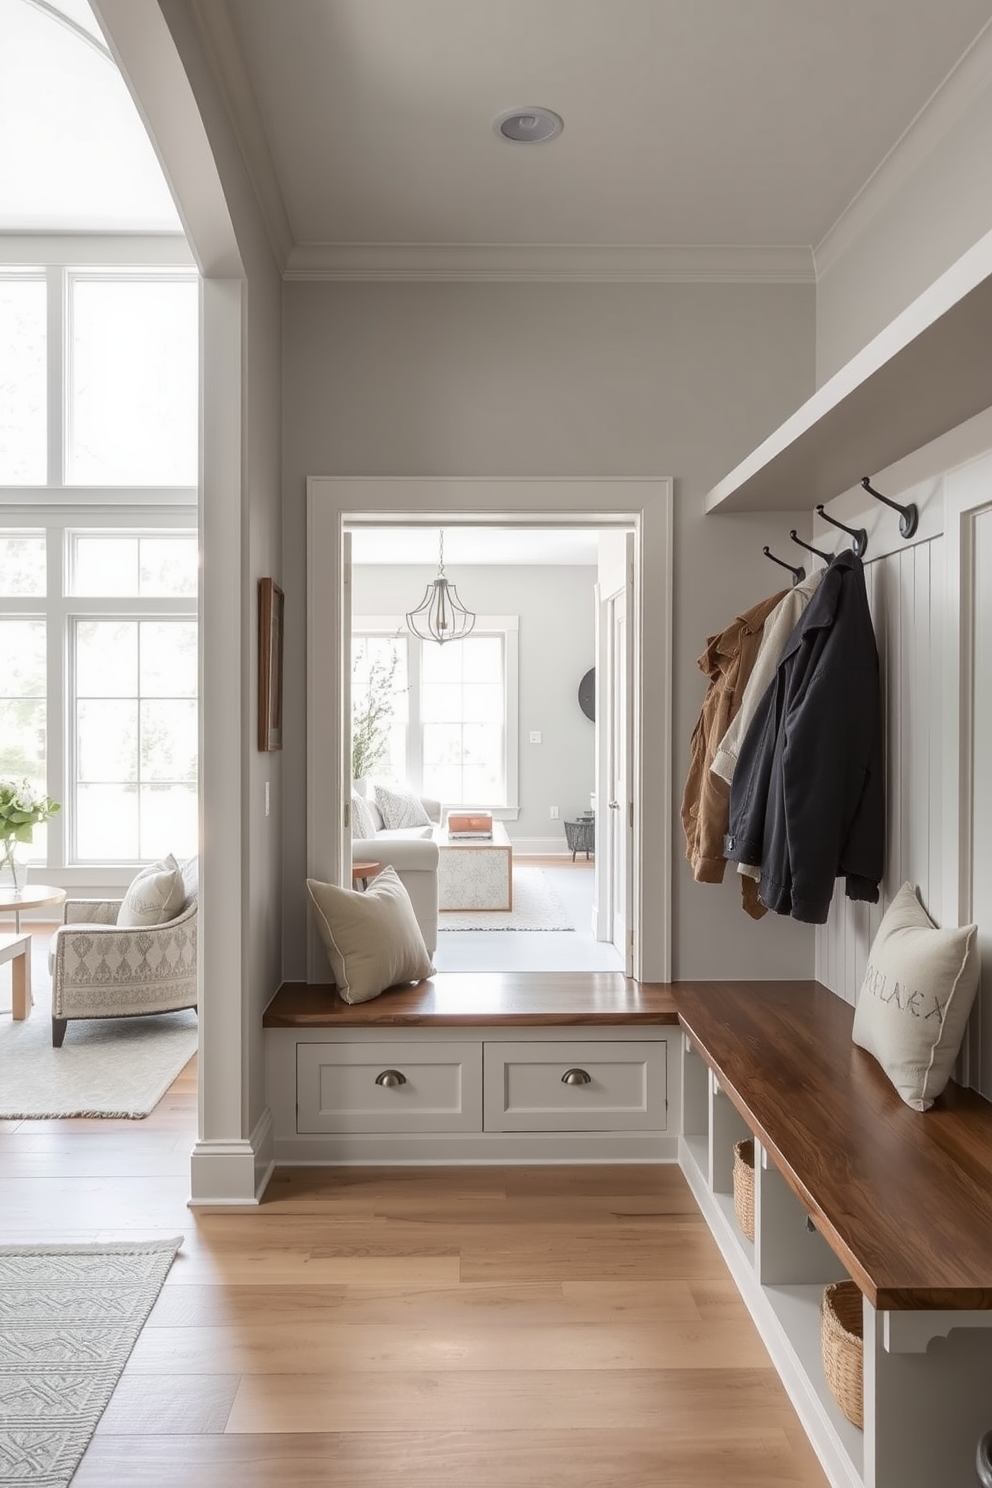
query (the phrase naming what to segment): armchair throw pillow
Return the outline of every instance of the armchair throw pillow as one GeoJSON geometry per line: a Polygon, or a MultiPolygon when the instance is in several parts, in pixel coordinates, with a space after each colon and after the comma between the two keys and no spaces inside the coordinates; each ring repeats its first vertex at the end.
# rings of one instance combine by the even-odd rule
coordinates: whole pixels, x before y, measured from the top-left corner
{"type": "Polygon", "coordinates": [[[172,854],[139,870],[126,891],[118,912],[117,925],[123,928],[143,928],[163,924],[175,918],[182,910],[186,896],[186,889],[181,868],[172,854]]]}
{"type": "Polygon", "coordinates": [[[375,795],[385,829],[400,829],[431,825],[430,819],[420,799],[412,794],[393,791],[376,784],[375,795]]]}
{"type": "Polygon", "coordinates": [[[365,893],[310,879],[306,883],[317,926],[340,997],[346,1002],[355,1005],[372,999],[390,987],[428,977],[434,969],[406,889],[393,868],[388,865],[373,879],[365,893]]]}
{"type": "Polygon", "coordinates": [[[977,989],[979,974],[977,926],[937,929],[921,905],[911,883],[903,884],[883,917],[871,949],[854,1019],[853,1040],[875,1057],[904,1101],[919,1112],[929,1109],[950,1078],[977,989]]]}

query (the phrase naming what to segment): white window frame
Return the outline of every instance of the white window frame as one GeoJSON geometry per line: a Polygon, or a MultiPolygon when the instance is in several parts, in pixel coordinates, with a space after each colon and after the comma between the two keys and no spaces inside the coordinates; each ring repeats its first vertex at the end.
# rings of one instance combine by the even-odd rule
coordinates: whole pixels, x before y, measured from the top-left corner
{"type": "Polygon", "coordinates": [[[121,260],[121,243],[111,252],[111,239],[99,238],[93,243],[69,236],[58,244],[45,238],[0,240],[0,279],[44,278],[47,286],[47,479],[44,484],[0,487],[0,506],[44,507],[54,502],[89,510],[95,507],[196,506],[196,486],[69,486],[65,481],[68,447],[69,371],[69,341],[72,285],[77,280],[127,282],[143,279],[198,281],[196,267],[187,267],[189,251],[183,239],[180,252],[168,237],[127,238],[127,262],[121,260]],[[32,262],[25,251],[34,246],[39,256],[32,262]],[[11,244],[18,257],[11,258],[11,244]]]}
{"type": "Polygon", "coordinates": [[[72,279],[97,276],[106,280],[199,278],[188,244],[182,234],[74,234],[0,236],[0,278],[43,277],[47,286],[47,484],[0,487],[0,530],[7,532],[45,532],[47,539],[47,597],[0,597],[0,616],[45,618],[47,626],[47,791],[62,804],[62,810],[49,820],[46,880],[67,889],[127,887],[136,863],[73,863],[66,849],[71,839],[74,740],[71,733],[70,616],[120,618],[199,617],[199,597],[76,597],[69,594],[69,532],[102,531],[145,534],[185,532],[198,534],[198,490],[196,486],[66,486],[68,382],[68,326],[72,279]]]}
{"type": "MultiPolygon", "coordinates": [[[[472,636],[498,635],[504,642],[504,803],[493,807],[492,816],[502,820],[517,820],[519,813],[519,618],[515,615],[477,615],[472,636]]],[[[403,615],[357,615],[352,618],[352,639],[363,636],[390,637],[405,636],[408,646],[408,679],[410,702],[407,730],[407,763],[413,787],[419,790],[422,777],[422,723],[419,706],[420,686],[420,655],[422,647],[429,644],[411,632],[403,615]]],[[[480,803],[444,801],[445,806],[468,806],[480,803]]]]}
{"type": "Polygon", "coordinates": [[[73,857],[74,828],[75,738],[72,724],[74,695],[72,630],[74,621],[81,618],[133,619],[198,618],[198,596],[172,597],[152,596],[81,597],[68,593],[71,536],[87,532],[109,532],[144,536],[186,534],[197,537],[196,508],[130,511],[99,510],[62,512],[0,507],[0,533],[45,532],[47,556],[47,596],[0,596],[0,617],[45,619],[46,625],[47,695],[47,793],[60,802],[63,809],[47,822],[48,850],[44,870],[47,880],[66,889],[98,881],[126,886],[141,860],[85,862],[73,857]]]}

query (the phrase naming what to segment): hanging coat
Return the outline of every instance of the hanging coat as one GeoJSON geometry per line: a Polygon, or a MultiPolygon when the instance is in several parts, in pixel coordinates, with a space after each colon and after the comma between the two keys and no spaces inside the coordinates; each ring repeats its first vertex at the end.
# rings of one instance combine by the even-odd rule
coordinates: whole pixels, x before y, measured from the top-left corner
{"type": "Polygon", "coordinates": [[[729,819],[729,789],[725,782],[711,773],[710,766],[716,749],[735,715],[756,658],[766,617],[775,609],[787,591],[780,591],[735,618],[720,634],[710,637],[696,665],[710,680],[691,741],[690,764],[681,805],[687,857],[697,882],[721,882],[727,865],[722,846],[729,819]]]}
{"type": "Polygon", "coordinates": [[[760,864],[759,898],[771,909],[809,923],[825,923],[836,877],[845,876],[847,897],[876,903],[884,856],[884,804],[879,667],[861,560],[847,549],[833,560],[785,647],[774,677],[743,740],[731,790],[730,817],[724,852],[729,860],[760,864]]]}

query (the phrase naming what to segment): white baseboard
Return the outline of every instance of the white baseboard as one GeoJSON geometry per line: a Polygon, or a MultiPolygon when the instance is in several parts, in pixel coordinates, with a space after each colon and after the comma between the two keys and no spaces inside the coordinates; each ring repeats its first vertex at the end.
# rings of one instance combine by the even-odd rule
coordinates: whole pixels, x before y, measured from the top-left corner
{"type": "Polygon", "coordinates": [[[674,1134],[647,1132],[480,1133],[298,1134],[274,1139],[274,1164],[427,1166],[432,1165],[640,1163],[672,1163],[678,1160],[678,1139],[674,1134]]]}
{"type": "Polygon", "coordinates": [[[257,1205],[260,1201],[275,1165],[273,1150],[273,1126],[271,1110],[266,1106],[249,1138],[245,1140],[198,1140],[192,1150],[190,1162],[191,1193],[188,1207],[228,1205],[257,1205]]]}

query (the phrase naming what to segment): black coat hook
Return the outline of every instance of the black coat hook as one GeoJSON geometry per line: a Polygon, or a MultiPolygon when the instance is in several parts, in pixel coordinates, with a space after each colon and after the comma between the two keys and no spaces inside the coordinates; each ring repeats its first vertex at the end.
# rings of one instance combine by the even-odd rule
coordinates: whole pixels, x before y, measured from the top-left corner
{"type": "Polygon", "coordinates": [[[861,485],[869,494],[900,513],[899,530],[904,539],[908,539],[914,535],[918,526],[919,514],[917,504],[902,505],[887,497],[872,487],[870,483],[870,477],[862,477],[861,485]]]}
{"type": "Polygon", "coordinates": [[[790,536],[791,540],[801,547],[821,558],[824,562],[829,564],[834,556],[808,544],[798,537],[796,529],[790,529],[790,536]]]}
{"type": "Polygon", "coordinates": [[[770,550],[769,546],[765,545],[762,550],[764,555],[775,563],[788,569],[793,575],[793,586],[803,581],[806,577],[806,572],[804,567],[800,566],[794,566],[776,557],[770,550]]]}
{"type": "Polygon", "coordinates": [[[848,533],[853,540],[852,547],[854,554],[860,558],[865,556],[868,544],[868,537],[866,529],[853,529],[835,519],[826,511],[822,503],[816,506],[817,513],[827,522],[839,529],[848,533]]]}

